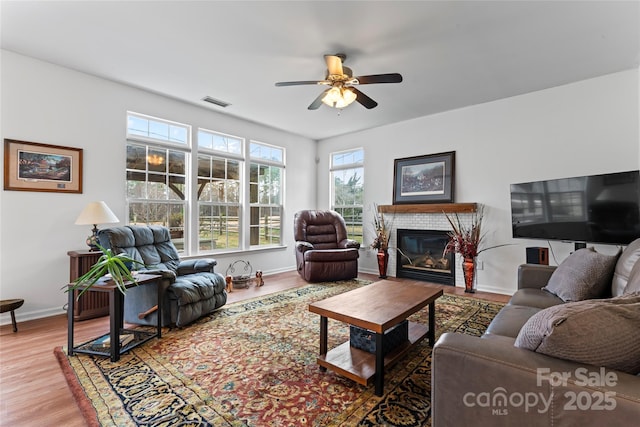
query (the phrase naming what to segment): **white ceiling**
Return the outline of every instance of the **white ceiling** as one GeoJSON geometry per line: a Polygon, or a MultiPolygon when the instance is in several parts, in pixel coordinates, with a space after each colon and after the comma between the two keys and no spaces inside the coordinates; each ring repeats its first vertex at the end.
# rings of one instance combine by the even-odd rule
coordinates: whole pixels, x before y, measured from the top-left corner
{"type": "Polygon", "coordinates": [[[292,1],[233,1],[1,1],[1,48],[165,95],[318,140],[347,133],[561,85],[575,81],[638,67],[640,59],[640,1],[411,1],[292,1]],[[326,67],[322,55],[342,52],[347,54],[346,64],[358,75],[398,72],[405,78],[401,84],[362,85],[360,89],[380,104],[370,111],[356,103],[340,111],[324,106],[313,112],[306,108],[325,87],[313,86],[275,87],[277,81],[324,79],[326,67]],[[225,109],[200,101],[207,95],[233,104],[225,109]]]}

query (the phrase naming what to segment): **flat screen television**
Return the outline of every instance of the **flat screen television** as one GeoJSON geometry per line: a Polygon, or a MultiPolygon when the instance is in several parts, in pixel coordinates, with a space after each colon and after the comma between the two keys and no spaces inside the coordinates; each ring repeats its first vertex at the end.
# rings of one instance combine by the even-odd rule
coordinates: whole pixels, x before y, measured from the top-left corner
{"type": "Polygon", "coordinates": [[[538,239],[625,245],[640,237],[640,170],[624,172],[512,184],[510,188],[513,238],[538,239]]]}

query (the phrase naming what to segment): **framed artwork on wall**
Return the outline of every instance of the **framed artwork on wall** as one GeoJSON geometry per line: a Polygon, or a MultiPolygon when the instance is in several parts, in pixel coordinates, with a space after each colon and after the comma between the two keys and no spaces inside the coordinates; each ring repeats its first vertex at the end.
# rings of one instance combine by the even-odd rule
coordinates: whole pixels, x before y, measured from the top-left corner
{"type": "Polygon", "coordinates": [[[75,193],[82,193],[82,182],[83,172],[82,168],[83,154],[83,149],[46,144],[5,139],[4,160],[4,190],[46,192],[75,193]]]}
{"type": "Polygon", "coordinates": [[[454,203],[454,185],[455,151],[442,153],[404,158],[394,160],[394,173],[393,204],[447,203],[454,203]]]}

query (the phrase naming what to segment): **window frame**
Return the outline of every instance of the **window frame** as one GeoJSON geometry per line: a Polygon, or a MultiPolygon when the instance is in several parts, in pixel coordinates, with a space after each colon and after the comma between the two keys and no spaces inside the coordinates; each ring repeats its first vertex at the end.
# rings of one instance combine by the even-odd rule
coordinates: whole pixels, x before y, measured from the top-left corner
{"type": "Polygon", "coordinates": [[[159,144],[169,146],[178,147],[184,149],[186,146],[191,151],[192,137],[192,127],[187,124],[147,115],[130,111],[127,111],[126,139],[153,144],[159,144]],[[186,132],[186,139],[185,143],[176,142],[170,139],[155,138],[153,137],[130,133],[130,129],[128,123],[129,117],[133,117],[144,120],[151,121],[168,125],[170,127],[183,128],[186,132]]]}
{"type": "MultiPolygon", "coordinates": [[[[246,143],[246,139],[241,137],[223,133],[199,127],[197,131],[198,148],[195,162],[195,177],[194,202],[196,206],[193,207],[196,214],[198,231],[195,241],[195,250],[197,254],[237,251],[242,251],[244,248],[243,237],[245,233],[244,228],[245,222],[243,216],[245,185],[245,171],[246,163],[244,155],[246,143]],[[201,201],[199,192],[200,188],[200,156],[208,156],[211,163],[216,159],[225,161],[225,178],[216,180],[225,182],[226,186],[228,179],[228,165],[230,161],[238,163],[238,197],[237,202],[223,201],[201,201]],[[235,208],[237,212],[237,235],[238,243],[237,247],[229,247],[230,233],[229,221],[225,221],[224,228],[220,222],[220,231],[225,230],[225,246],[218,248],[212,246],[210,249],[202,249],[200,235],[202,229],[201,216],[201,207],[211,206],[212,212],[217,211],[219,216],[222,209],[227,213],[235,208]],[[240,153],[220,150],[200,146],[200,138],[202,133],[237,139],[240,143],[240,153]]],[[[211,171],[211,183],[216,181],[212,164],[211,171]]],[[[225,192],[225,197],[229,193],[225,192]]]]}
{"type": "MultiPolygon", "coordinates": [[[[187,124],[139,113],[132,111],[127,111],[126,116],[127,120],[125,146],[125,203],[127,211],[126,224],[131,224],[131,213],[132,205],[143,204],[147,210],[152,204],[164,204],[167,208],[166,226],[173,232],[180,233],[182,237],[171,238],[181,254],[189,254],[190,207],[191,177],[191,147],[192,139],[191,126],[187,124]],[[170,197],[171,188],[168,184],[167,198],[162,199],[149,199],[148,194],[149,175],[164,175],[167,185],[170,176],[179,174],[171,174],[167,160],[171,151],[183,153],[184,157],[184,184],[183,199],[170,197]],[[171,126],[185,130],[185,138],[184,143],[174,141],[169,138],[157,138],[130,132],[129,121],[131,117],[167,125],[170,133],[171,126]],[[146,159],[144,172],[145,176],[145,197],[129,197],[129,181],[128,176],[130,172],[142,172],[142,169],[128,168],[129,145],[144,147],[146,159]],[[163,172],[149,170],[149,150],[164,150],[166,154],[165,159],[168,168],[163,172]],[[181,233],[178,227],[171,227],[171,213],[173,206],[182,206],[182,229],[181,233]],[[178,228],[178,230],[172,230],[172,228],[178,228]]],[[[147,213],[146,220],[150,219],[147,213]]]]}
{"type": "MultiPolygon", "coordinates": [[[[175,243],[183,257],[196,257],[214,253],[233,253],[284,247],[282,221],[284,210],[286,154],[285,147],[216,131],[130,111],[126,112],[125,166],[125,200],[127,212],[126,224],[133,224],[134,215],[131,210],[136,204],[142,206],[142,223],[149,223],[151,210],[155,204],[166,205],[156,212],[165,213],[162,221],[153,222],[170,227],[172,214],[181,210],[183,235],[179,236],[180,244],[175,243]],[[213,244],[207,248],[200,245],[201,206],[212,206],[211,215],[219,215],[219,209],[225,209],[227,219],[229,209],[238,214],[237,227],[230,232],[238,235],[238,246],[228,247],[236,241],[229,238],[229,223],[224,223],[225,240],[224,247],[216,249],[213,244]],[[259,169],[264,167],[269,178],[273,174],[280,182],[275,190],[259,180],[255,183],[258,191],[267,191],[268,196],[277,198],[251,203],[251,167],[255,164],[259,169]],[[181,153],[185,163],[177,182],[184,180],[184,195],[171,184],[171,152],[181,153]],[[211,196],[209,200],[201,202],[198,193],[201,183],[199,172],[201,158],[209,162],[209,181],[217,185],[208,189],[211,196]],[[159,187],[165,192],[163,198],[149,198],[150,183],[162,181],[148,178],[155,173],[164,176],[165,187],[159,187]],[[150,153],[155,150],[165,161],[165,170],[151,172],[150,153]],[[227,196],[230,162],[231,166],[234,196],[232,201],[215,199],[216,194],[227,196]],[[210,146],[200,147],[200,140],[205,134],[232,138],[237,141],[223,141],[212,139],[210,146]],[[224,161],[224,179],[216,176],[215,161],[224,161]],[[150,136],[153,123],[159,123],[160,137],[150,136]],[[143,126],[134,127],[130,120],[138,118],[149,122],[143,126]],[[257,224],[251,225],[251,210],[258,208],[257,224]],[[183,130],[178,133],[179,140],[171,139],[172,126],[183,130]],[[251,244],[252,229],[257,229],[257,244],[251,244]],[[267,150],[252,155],[254,144],[267,150]],[[134,173],[144,174],[144,181],[132,175],[134,173]],[[262,231],[269,240],[265,243],[261,237],[262,231]],[[141,181],[143,187],[135,188],[141,181]],[[269,210],[266,216],[262,215],[265,210],[269,210]],[[137,153],[129,150],[144,150],[137,153]],[[267,223],[262,222],[263,217],[267,219],[267,223]],[[267,186],[266,190],[262,189],[263,184],[267,186]],[[140,169],[144,161],[144,170],[140,169]],[[220,190],[220,181],[224,181],[220,190]],[[227,150],[221,149],[224,144],[227,150]],[[277,172],[270,169],[277,168],[277,172]]],[[[211,233],[211,243],[216,239],[215,233],[211,233]]]]}
{"type": "MultiPolygon", "coordinates": [[[[255,140],[248,140],[248,151],[247,186],[248,192],[246,200],[247,202],[247,213],[248,235],[246,241],[248,250],[252,250],[273,247],[280,247],[284,246],[283,241],[282,218],[284,213],[284,202],[286,159],[286,148],[255,140]],[[278,168],[280,181],[278,192],[279,200],[279,204],[271,203],[264,203],[260,201],[260,183],[252,181],[251,175],[254,163],[260,169],[261,167],[272,168],[278,168]],[[260,222],[261,214],[264,210],[275,211],[279,211],[278,217],[279,221],[277,227],[279,230],[276,243],[259,244],[263,226],[260,222]],[[279,151],[281,160],[270,158],[253,156],[252,149],[254,145],[279,151]],[[257,185],[256,192],[257,202],[252,202],[252,185],[257,185]],[[256,208],[258,209],[258,222],[256,226],[252,219],[256,208]],[[257,228],[258,244],[252,244],[251,242],[256,232],[257,228]]],[[[275,223],[264,224],[265,229],[272,229],[276,228],[275,223]]],[[[266,233],[271,241],[272,233],[266,233]]],[[[268,218],[272,218],[275,215],[269,215],[268,218]]]]}
{"type": "Polygon", "coordinates": [[[180,253],[189,254],[189,236],[190,224],[189,217],[191,185],[191,146],[192,138],[190,125],[133,112],[127,111],[127,124],[125,152],[125,186],[126,224],[132,224],[131,218],[134,205],[142,205],[146,211],[144,215],[145,223],[149,224],[150,215],[148,210],[154,205],[166,205],[165,219],[161,223],[170,229],[174,243],[180,253]],[[129,121],[132,117],[167,125],[170,131],[171,126],[184,129],[186,138],[185,143],[178,143],[169,139],[156,138],[135,133],[130,133],[129,121]],[[149,180],[149,176],[164,176],[167,192],[165,198],[149,198],[149,183],[162,181],[149,180]],[[144,184],[144,197],[130,196],[129,180],[129,174],[144,173],[145,177],[144,184]],[[129,147],[136,147],[143,148],[145,152],[145,170],[129,167],[129,147]],[[184,180],[182,193],[183,199],[177,198],[171,198],[171,188],[169,184],[171,176],[180,176],[184,180]],[[149,151],[165,152],[164,159],[165,171],[152,170],[149,151]],[[171,152],[182,153],[184,162],[182,174],[171,173],[170,166],[171,152]],[[171,223],[175,206],[180,206],[182,211],[182,226],[172,227],[171,223]]]}
{"type": "Polygon", "coordinates": [[[331,209],[339,213],[345,220],[346,225],[349,238],[358,241],[362,244],[364,243],[364,199],[365,183],[364,178],[365,172],[364,163],[365,153],[364,148],[358,147],[329,153],[329,177],[330,181],[329,190],[329,198],[331,209]],[[360,197],[362,200],[362,204],[355,203],[351,205],[336,205],[336,198],[337,192],[335,186],[336,174],[342,171],[352,170],[350,169],[361,169],[360,175],[362,180],[360,197]],[[349,162],[336,163],[336,156],[344,155],[355,154],[357,160],[349,162]],[[353,208],[353,215],[345,215],[346,211],[353,208]],[[354,216],[359,209],[359,220],[354,216]],[[356,232],[359,228],[360,232],[356,232]]]}

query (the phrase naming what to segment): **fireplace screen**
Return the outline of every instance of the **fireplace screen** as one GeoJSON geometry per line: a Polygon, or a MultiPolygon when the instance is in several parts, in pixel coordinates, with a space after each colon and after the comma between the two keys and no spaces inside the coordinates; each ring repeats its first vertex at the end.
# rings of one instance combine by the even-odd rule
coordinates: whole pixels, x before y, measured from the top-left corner
{"type": "Polygon", "coordinates": [[[446,231],[430,230],[419,230],[397,229],[397,236],[398,247],[396,276],[450,285],[455,285],[455,260],[453,252],[443,256],[444,249],[447,244],[449,237],[446,231]]]}

